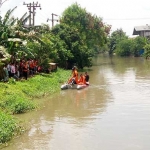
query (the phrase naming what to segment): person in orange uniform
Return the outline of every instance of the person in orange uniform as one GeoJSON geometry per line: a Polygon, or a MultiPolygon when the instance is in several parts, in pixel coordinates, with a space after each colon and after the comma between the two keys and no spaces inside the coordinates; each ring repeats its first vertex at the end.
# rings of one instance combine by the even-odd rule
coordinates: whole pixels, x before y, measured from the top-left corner
{"type": "Polygon", "coordinates": [[[72,69],[72,75],[68,82],[70,85],[70,83],[73,84],[78,84],[78,74],[77,67],[75,65],[72,69]]]}
{"type": "Polygon", "coordinates": [[[79,77],[78,84],[82,85],[80,84],[86,84],[85,77],[83,74],[80,74],[80,79],[79,77]]]}

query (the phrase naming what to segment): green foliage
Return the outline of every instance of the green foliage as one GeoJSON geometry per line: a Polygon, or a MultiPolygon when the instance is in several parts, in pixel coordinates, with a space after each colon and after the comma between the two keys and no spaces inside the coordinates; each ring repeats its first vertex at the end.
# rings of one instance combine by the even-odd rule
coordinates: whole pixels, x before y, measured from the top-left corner
{"type": "Polygon", "coordinates": [[[21,83],[19,82],[15,82],[12,78],[11,80],[10,78],[9,83],[5,84],[4,83],[0,83],[0,89],[1,87],[0,96],[0,108],[6,112],[11,112],[9,113],[14,114],[23,113],[33,109],[35,109],[36,105],[35,104],[28,96],[24,94],[25,93],[21,91],[21,83]]]}
{"type": "Polygon", "coordinates": [[[2,46],[0,46],[0,60],[1,60],[5,61],[3,60],[7,61],[9,58],[10,60],[10,56],[6,50],[7,49],[2,46]]]}
{"type": "Polygon", "coordinates": [[[50,60],[51,59],[47,58],[43,60],[41,64],[42,68],[44,68],[45,71],[49,71],[48,70],[50,66],[49,64],[50,60]]]}
{"type": "MultiPolygon", "coordinates": [[[[54,62],[57,62],[58,63],[60,67],[66,68],[66,62],[68,59],[73,57],[73,56],[70,50],[66,48],[68,47],[67,46],[64,40],[60,38],[59,33],[58,35],[54,35],[55,38],[51,39],[52,43],[53,41],[53,46],[52,46],[56,53],[54,53],[55,55],[53,57],[54,62]]],[[[61,30],[60,31],[61,33],[61,30]]]]}
{"type": "Polygon", "coordinates": [[[58,34],[61,39],[65,41],[68,51],[69,49],[74,57],[71,58],[66,61],[70,64],[76,63],[80,69],[86,66],[88,67],[91,66],[91,58],[96,52],[97,54],[97,50],[101,50],[101,48],[106,42],[106,38],[109,33],[111,27],[110,26],[103,23],[101,18],[100,18],[89,13],[84,9],[80,7],[77,3],[75,3],[66,9],[63,13],[61,20],[61,27],[60,25],[61,30],[55,29],[52,30],[53,33],[58,34]],[[61,34],[58,33],[62,32],[61,33],[61,34]]]}
{"type": "MultiPolygon", "coordinates": [[[[62,48],[63,50],[63,47],[61,45],[62,43],[60,39],[58,39],[58,37],[53,35],[49,30],[49,33],[43,33],[41,39],[43,41],[46,43],[46,46],[42,46],[42,50],[44,53],[43,57],[44,55],[44,57],[41,58],[43,59],[47,58],[46,57],[50,59],[52,61],[50,62],[55,62],[59,63],[58,61],[63,58],[59,58],[59,51],[60,53],[62,48]]],[[[65,56],[65,53],[62,55],[65,56]]]]}
{"type": "Polygon", "coordinates": [[[132,41],[130,39],[126,39],[121,41],[117,44],[117,47],[115,51],[117,55],[122,56],[130,56],[131,54],[132,48],[131,50],[132,45],[132,41]]]}
{"type": "MultiPolygon", "coordinates": [[[[8,111],[9,111],[14,114],[24,113],[30,110],[35,109],[35,107],[32,101],[26,99],[26,98],[19,95],[15,93],[9,93],[9,95],[8,93],[0,104],[0,107],[7,110],[8,111]]],[[[7,91],[5,92],[7,93],[7,91]]]]}
{"type": "MultiPolygon", "coordinates": [[[[27,13],[23,15],[23,17],[21,19],[15,18],[12,14],[17,7],[16,7],[12,9],[9,9],[6,13],[3,18],[1,16],[0,21],[0,45],[1,45],[6,48],[7,53],[13,55],[19,51],[24,51],[22,52],[26,53],[25,48],[25,47],[22,43],[22,37],[24,38],[24,37],[25,36],[20,36],[25,34],[21,31],[25,31],[23,25],[27,20],[30,17],[26,15],[28,14],[27,13]],[[20,32],[23,33],[21,35],[20,33],[20,32]]],[[[29,37],[27,36],[25,38],[26,40],[29,37]]],[[[8,55],[7,55],[6,59],[11,57],[8,58],[8,55]]]]}
{"type": "Polygon", "coordinates": [[[41,61],[41,56],[43,55],[39,55],[44,53],[41,53],[41,44],[39,42],[35,41],[27,41],[26,48],[27,49],[29,49],[33,55],[30,54],[30,56],[29,54],[30,58],[34,58],[34,57],[38,58],[39,62],[41,61]]]}
{"type": "Polygon", "coordinates": [[[3,20],[3,25],[9,25],[7,26],[11,25],[14,25],[16,21],[16,19],[13,19],[15,18],[11,16],[14,11],[17,7],[12,8],[14,9],[9,9],[6,13],[3,20]]]}
{"type": "Polygon", "coordinates": [[[3,32],[1,36],[1,39],[5,40],[8,39],[7,34],[6,32],[3,32]]]}
{"type": "Polygon", "coordinates": [[[124,33],[122,29],[118,29],[112,33],[108,40],[109,40],[108,44],[109,50],[109,54],[113,54],[117,46],[117,44],[118,44],[123,40],[127,39],[128,37],[127,38],[125,31],[124,33]]]}
{"type": "Polygon", "coordinates": [[[144,57],[147,58],[145,59],[150,58],[150,44],[146,44],[144,47],[145,52],[144,50],[144,57]]]}
{"type": "Polygon", "coordinates": [[[140,55],[139,51],[144,48],[144,47],[148,41],[147,38],[139,36],[134,39],[133,40],[132,48],[132,52],[134,56],[140,56],[140,55]]]}
{"type": "Polygon", "coordinates": [[[140,49],[141,51],[144,47],[147,42],[148,44],[148,39],[144,37],[139,36],[135,38],[129,38],[127,37],[125,31],[124,33],[122,29],[116,29],[118,30],[114,31],[108,39],[109,43],[108,42],[109,50],[109,54],[111,54],[115,53],[121,56],[128,56],[132,55],[136,57],[139,56],[140,56],[140,49]]]}
{"type": "Polygon", "coordinates": [[[91,61],[94,54],[100,51],[102,46],[106,43],[106,38],[110,30],[110,26],[103,23],[102,19],[89,13],[84,9],[83,9],[76,3],[69,7],[65,10],[61,19],[61,25],[56,26],[52,31],[52,35],[48,25],[43,24],[42,26],[36,27],[32,27],[28,29],[23,27],[24,23],[29,19],[26,12],[19,20],[11,16],[13,12],[16,8],[8,10],[3,20],[1,17],[0,24],[0,35],[1,39],[0,44],[7,48],[7,51],[18,59],[23,58],[38,58],[41,64],[45,64],[45,59],[49,59],[51,62],[55,62],[59,64],[59,66],[66,68],[68,63],[70,67],[75,63],[79,68],[88,67],[92,65],[91,61]],[[21,42],[14,41],[14,38],[20,38],[21,42]],[[23,45],[24,40],[28,43],[23,45]],[[12,41],[7,40],[11,37],[12,41]]]}
{"type": "Polygon", "coordinates": [[[17,19],[16,19],[13,17],[11,15],[16,8],[16,7],[13,9],[9,9],[6,13],[3,19],[2,18],[1,16],[0,23],[0,45],[5,46],[3,47],[7,47],[7,45],[9,42],[8,43],[8,38],[13,34],[11,34],[12,32],[11,27],[15,24],[17,19]]]}
{"type": "Polygon", "coordinates": [[[57,36],[54,36],[50,31],[46,31],[46,32],[39,36],[40,40],[44,42],[34,41],[28,41],[26,47],[31,50],[32,54],[36,57],[34,58],[38,58],[38,60],[39,64],[43,66],[46,70],[49,66],[48,65],[48,63],[52,62],[56,62],[59,63],[59,66],[63,66],[69,54],[66,49],[65,47],[66,47],[65,43],[57,36]]]}
{"type": "Polygon", "coordinates": [[[41,75],[37,75],[33,78],[31,78],[28,82],[29,85],[27,85],[21,88],[23,92],[29,96],[30,97],[34,98],[38,98],[48,94],[53,94],[55,92],[60,90],[60,83],[64,83],[62,82],[66,81],[67,76],[71,75],[70,74],[70,72],[68,71],[63,70],[59,68],[58,69],[57,71],[50,74],[46,74],[42,73],[41,75]]]}
{"type": "Polygon", "coordinates": [[[100,51],[98,49],[97,52],[107,52],[109,51],[109,49],[108,44],[104,44],[106,45],[102,46],[100,51]]]}
{"type": "Polygon", "coordinates": [[[20,133],[21,133],[23,128],[22,128],[19,126],[17,121],[11,116],[7,114],[0,111],[0,145],[3,143],[5,143],[11,139],[11,138],[20,133]]]}
{"type": "Polygon", "coordinates": [[[77,65],[78,63],[78,67],[83,68],[85,66],[89,66],[90,62],[89,63],[89,58],[92,54],[90,50],[88,50],[86,46],[82,43],[82,38],[81,40],[80,34],[77,29],[69,26],[65,24],[60,24],[53,28],[52,33],[58,36],[59,36],[60,39],[65,43],[66,47],[67,50],[64,50],[63,52],[59,50],[58,52],[59,58],[68,64],[72,65],[71,66],[76,63],[77,65]]]}

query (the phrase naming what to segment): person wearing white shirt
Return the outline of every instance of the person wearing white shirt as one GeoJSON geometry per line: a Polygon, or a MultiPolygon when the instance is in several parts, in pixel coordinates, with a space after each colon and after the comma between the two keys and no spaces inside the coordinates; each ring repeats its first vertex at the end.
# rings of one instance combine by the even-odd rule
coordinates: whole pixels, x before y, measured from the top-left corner
{"type": "Polygon", "coordinates": [[[11,68],[11,77],[14,77],[14,75],[16,71],[15,72],[15,67],[14,63],[12,63],[11,68]]]}

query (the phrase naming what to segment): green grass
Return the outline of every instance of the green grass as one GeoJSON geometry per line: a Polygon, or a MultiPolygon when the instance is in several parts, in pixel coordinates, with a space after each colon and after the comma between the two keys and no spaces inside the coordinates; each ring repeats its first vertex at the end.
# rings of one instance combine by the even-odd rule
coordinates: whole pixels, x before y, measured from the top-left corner
{"type": "Polygon", "coordinates": [[[10,140],[12,140],[10,139],[16,135],[20,134],[23,130],[23,128],[17,124],[17,121],[10,115],[4,113],[0,111],[0,145],[3,143],[5,143],[10,140]]]}

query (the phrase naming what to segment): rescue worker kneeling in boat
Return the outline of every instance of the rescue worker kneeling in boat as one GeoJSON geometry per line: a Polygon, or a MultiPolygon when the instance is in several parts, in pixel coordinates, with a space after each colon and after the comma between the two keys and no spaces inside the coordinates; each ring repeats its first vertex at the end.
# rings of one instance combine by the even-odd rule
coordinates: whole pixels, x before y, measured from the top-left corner
{"type": "Polygon", "coordinates": [[[78,74],[77,67],[75,65],[72,69],[72,75],[68,82],[68,84],[78,84],[78,74]]]}
{"type": "Polygon", "coordinates": [[[85,76],[82,74],[80,74],[80,79],[79,77],[78,84],[81,85],[86,84],[85,76]]]}

